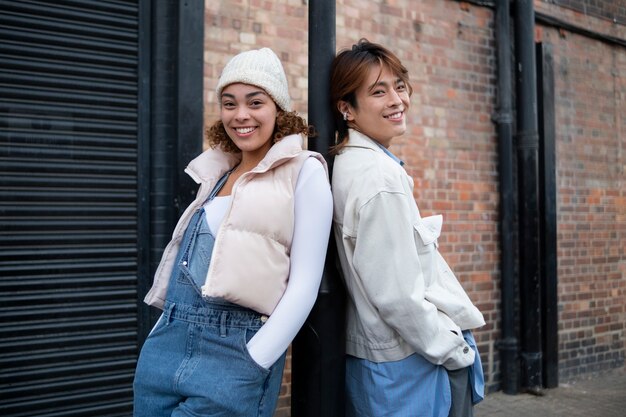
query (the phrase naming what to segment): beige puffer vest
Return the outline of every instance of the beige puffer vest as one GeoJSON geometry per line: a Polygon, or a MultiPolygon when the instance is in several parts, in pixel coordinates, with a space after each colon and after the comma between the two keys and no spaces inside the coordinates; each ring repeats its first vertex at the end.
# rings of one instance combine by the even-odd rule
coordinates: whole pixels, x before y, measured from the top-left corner
{"type": "MultiPolygon", "coordinates": [[[[202,292],[204,296],[219,297],[270,316],[283,294],[288,281],[290,266],[290,253],[294,224],[294,191],[301,168],[308,157],[316,157],[327,170],[325,159],[319,153],[302,150],[302,136],[291,135],[274,144],[263,160],[251,171],[241,176],[236,182],[231,195],[231,205],[222,222],[216,237],[211,263],[202,292]]],[[[156,273],[153,286],[144,301],[149,304],[163,309],[168,283],[183,234],[193,214],[203,203],[219,178],[239,161],[235,155],[225,153],[218,149],[206,151],[190,163],[185,171],[201,186],[197,197],[182,215],[175,229],[172,240],[167,246],[156,273]]]]}

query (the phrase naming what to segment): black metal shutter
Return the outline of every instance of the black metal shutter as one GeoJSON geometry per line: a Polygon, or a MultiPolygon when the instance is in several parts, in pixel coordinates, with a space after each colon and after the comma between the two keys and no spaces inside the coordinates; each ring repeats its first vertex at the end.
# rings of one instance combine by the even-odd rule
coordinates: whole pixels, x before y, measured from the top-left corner
{"type": "Polygon", "coordinates": [[[0,0],[0,416],[129,416],[132,409],[132,379],[137,356],[138,243],[141,232],[138,198],[142,180],[138,174],[139,136],[139,1],[97,0],[20,1],[0,0]]]}

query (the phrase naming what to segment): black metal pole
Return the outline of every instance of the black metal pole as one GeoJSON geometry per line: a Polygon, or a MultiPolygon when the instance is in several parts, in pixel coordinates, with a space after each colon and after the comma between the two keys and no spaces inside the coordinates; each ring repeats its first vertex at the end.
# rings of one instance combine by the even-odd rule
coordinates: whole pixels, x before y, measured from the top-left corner
{"type": "Polygon", "coordinates": [[[203,68],[204,46],[204,0],[191,2],[185,1],[178,3],[179,22],[178,33],[178,51],[177,83],[178,87],[177,106],[177,133],[178,143],[177,147],[179,168],[177,186],[178,186],[177,201],[180,211],[184,210],[194,199],[197,188],[197,185],[183,170],[191,160],[202,152],[203,146],[203,68]]]}
{"type": "MultiPolygon", "coordinates": [[[[305,324],[292,344],[292,415],[299,417],[326,417],[343,416],[344,412],[343,392],[344,388],[344,291],[336,265],[334,238],[331,235],[321,286],[316,303],[305,324]]],[[[308,75],[309,87],[309,122],[315,126],[318,136],[309,140],[309,147],[325,155],[330,168],[333,162],[326,153],[334,141],[334,128],[329,96],[330,67],[335,54],[335,0],[317,0],[309,2],[309,71],[308,75]]]]}
{"type": "Polygon", "coordinates": [[[496,117],[499,149],[498,159],[499,165],[500,224],[501,314],[501,338],[498,344],[500,352],[502,390],[508,394],[516,394],[519,390],[518,363],[517,353],[518,349],[515,314],[516,287],[514,261],[515,257],[514,232],[515,202],[513,178],[512,95],[511,64],[510,13],[509,0],[499,0],[496,6],[496,30],[498,69],[498,113],[496,117]]]}
{"type": "Polygon", "coordinates": [[[143,13],[151,13],[145,18],[151,25],[141,37],[150,36],[149,42],[142,43],[143,54],[149,53],[150,61],[147,65],[151,75],[140,79],[143,90],[149,91],[148,96],[143,92],[140,106],[144,112],[149,107],[150,120],[142,135],[148,135],[149,155],[149,264],[139,285],[140,325],[139,344],[142,344],[161,312],[142,303],[143,297],[149,289],[164,248],[171,238],[172,231],[181,212],[193,199],[197,186],[183,171],[187,163],[202,150],[203,134],[203,91],[204,1],[188,2],[141,2],[143,13]]]}
{"type": "Polygon", "coordinates": [[[335,24],[336,12],[334,0],[316,0],[309,2],[309,34],[308,45],[309,57],[308,80],[308,106],[309,122],[315,126],[318,135],[309,142],[309,148],[325,155],[328,162],[332,162],[327,153],[329,149],[334,143],[334,133],[335,129],[333,116],[330,104],[330,75],[331,65],[335,55],[336,41],[336,33],[335,24]]]}
{"type": "Polygon", "coordinates": [[[541,230],[541,253],[542,327],[543,383],[546,388],[553,388],[558,386],[558,296],[557,289],[558,278],[557,255],[557,222],[556,199],[557,195],[556,176],[556,161],[555,138],[556,134],[555,117],[555,96],[554,63],[552,45],[537,44],[537,76],[539,89],[538,98],[539,153],[541,230]]]}
{"type": "Polygon", "coordinates": [[[142,329],[142,344],[160,314],[157,309],[149,307],[143,302],[143,298],[152,285],[152,278],[156,270],[164,248],[171,237],[178,215],[174,205],[177,179],[177,161],[174,157],[176,146],[176,115],[175,111],[176,93],[176,84],[172,82],[176,75],[176,62],[178,14],[175,6],[168,2],[159,2],[151,5],[151,15],[150,19],[152,26],[150,44],[144,47],[152,52],[150,65],[151,73],[149,80],[150,102],[142,101],[139,105],[150,108],[150,150],[149,172],[150,190],[150,235],[149,250],[150,264],[148,273],[138,300],[142,308],[148,309],[150,316],[142,315],[139,323],[142,329]]]}
{"type": "Polygon", "coordinates": [[[540,271],[539,208],[538,193],[538,132],[537,109],[537,91],[534,38],[534,8],[532,0],[516,0],[515,35],[517,83],[517,121],[518,131],[517,138],[518,160],[519,209],[520,287],[522,381],[525,388],[531,392],[541,391],[542,383],[541,310],[540,271]]]}

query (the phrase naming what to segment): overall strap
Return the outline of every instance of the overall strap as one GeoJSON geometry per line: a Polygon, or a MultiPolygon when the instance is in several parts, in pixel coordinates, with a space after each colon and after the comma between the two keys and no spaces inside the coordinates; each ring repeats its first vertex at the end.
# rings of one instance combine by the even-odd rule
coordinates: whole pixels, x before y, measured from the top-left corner
{"type": "Polygon", "coordinates": [[[222,188],[230,175],[235,168],[232,168],[232,169],[226,172],[217,182],[206,200],[203,205],[205,205],[209,202],[212,201],[222,188]]]}

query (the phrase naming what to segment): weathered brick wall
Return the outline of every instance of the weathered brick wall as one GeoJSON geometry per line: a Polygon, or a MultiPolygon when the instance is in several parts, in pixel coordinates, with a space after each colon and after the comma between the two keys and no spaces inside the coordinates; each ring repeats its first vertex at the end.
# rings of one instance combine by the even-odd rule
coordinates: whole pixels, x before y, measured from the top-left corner
{"type": "Polygon", "coordinates": [[[613,21],[622,25],[626,24],[626,5],[623,1],[615,0],[542,0],[543,3],[554,4],[565,8],[569,8],[585,15],[592,16],[613,21]]]}
{"type": "MultiPolygon", "coordinates": [[[[553,28],[539,27],[537,37],[543,42],[553,45],[555,67],[557,190],[559,329],[559,366],[561,378],[565,380],[582,374],[623,367],[625,358],[626,324],[626,198],[624,147],[626,136],[626,49],[553,28]]],[[[626,27],[564,9],[539,5],[538,10],[594,31],[626,39],[626,27]]]]}
{"type": "MultiPolygon", "coordinates": [[[[408,172],[415,178],[417,200],[423,215],[444,214],[444,228],[439,247],[484,315],[488,324],[476,333],[489,387],[496,388],[499,381],[497,342],[499,335],[499,290],[497,141],[491,117],[495,110],[496,68],[493,9],[468,2],[436,0],[337,0],[337,48],[348,47],[362,37],[382,43],[398,54],[410,71],[414,90],[407,134],[394,142],[392,150],[405,161],[408,172]]],[[[564,379],[588,372],[623,366],[625,346],[626,263],[624,259],[626,236],[626,201],[624,181],[624,127],[626,123],[626,52],[621,48],[548,27],[537,26],[537,38],[554,45],[556,67],[558,230],[560,373],[564,379]]],[[[287,74],[295,109],[307,115],[307,11],[306,0],[225,0],[206,2],[205,95],[205,121],[210,124],[219,117],[214,92],[219,72],[227,60],[238,51],[265,46],[272,47],[282,59],[287,74]]],[[[536,0],[537,11],[625,40],[624,26],[543,1],[536,0]]],[[[288,364],[277,416],[289,415],[291,369],[288,364]]]]}

